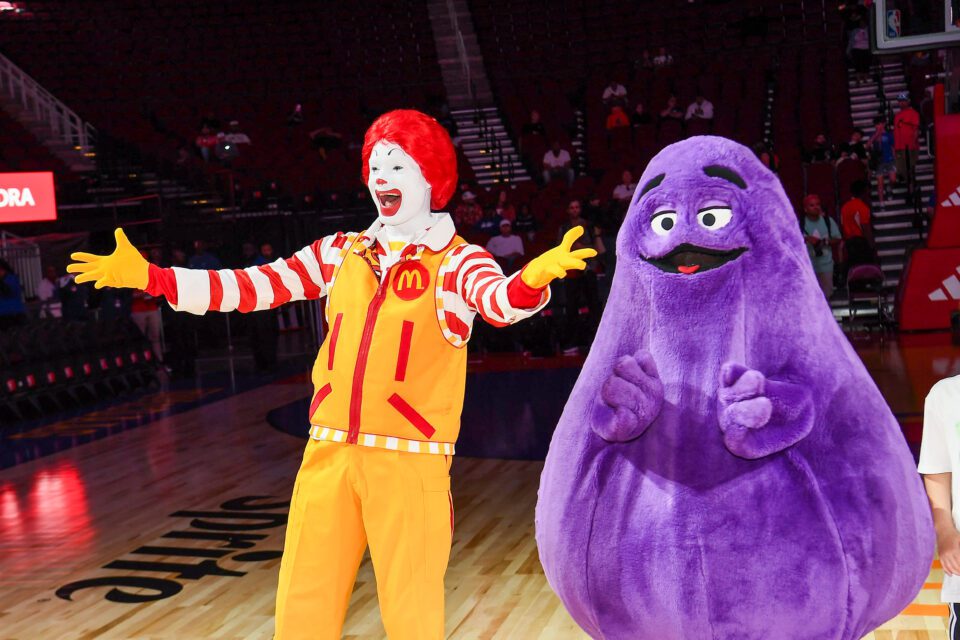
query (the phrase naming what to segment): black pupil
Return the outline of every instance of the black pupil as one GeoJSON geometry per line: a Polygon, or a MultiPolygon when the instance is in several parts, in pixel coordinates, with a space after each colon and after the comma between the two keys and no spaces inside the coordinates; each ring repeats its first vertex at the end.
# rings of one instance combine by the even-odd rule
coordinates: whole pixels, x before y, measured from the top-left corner
{"type": "Polygon", "coordinates": [[[674,225],[674,221],[671,217],[664,216],[661,225],[664,230],[671,230],[674,225]]]}
{"type": "Polygon", "coordinates": [[[716,223],[716,218],[714,214],[710,213],[706,213],[703,217],[703,222],[705,226],[712,226],[716,223]]]}

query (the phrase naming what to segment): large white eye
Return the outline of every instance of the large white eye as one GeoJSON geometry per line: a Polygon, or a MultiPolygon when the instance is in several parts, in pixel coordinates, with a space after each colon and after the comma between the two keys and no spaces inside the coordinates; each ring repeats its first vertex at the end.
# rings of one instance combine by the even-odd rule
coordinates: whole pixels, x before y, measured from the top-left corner
{"type": "Polygon", "coordinates": [[[697,217],[699,224],[706,229],[711,230],[717,230],[727,225],[730,221],[732,217],[732,209],[729,207],[709,207],[699,211],[697,217]]]}
{"type": "Polygon", "coordinates": [[[661,211],[654,214],[651,220],[651,227],[655,233],[662,236],[666,236],[676,224],[677,214],[675,211],[661,211]]]}

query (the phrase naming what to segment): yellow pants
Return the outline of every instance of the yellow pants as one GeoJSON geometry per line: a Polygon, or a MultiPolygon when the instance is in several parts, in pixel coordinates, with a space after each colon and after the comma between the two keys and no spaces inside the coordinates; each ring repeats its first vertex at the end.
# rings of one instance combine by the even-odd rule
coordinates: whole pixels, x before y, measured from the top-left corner
{"type": "Polygon", "coordinates": [[[389,640],[438,640],[444,637],[444,576],[450,555],[453,521],[448,456],[394,451],[333,442],[310,440],[294,488],[278,584],[275,640],[338,640],[364,550],[369,544],[377,585],[382,618],[389,640]]]}

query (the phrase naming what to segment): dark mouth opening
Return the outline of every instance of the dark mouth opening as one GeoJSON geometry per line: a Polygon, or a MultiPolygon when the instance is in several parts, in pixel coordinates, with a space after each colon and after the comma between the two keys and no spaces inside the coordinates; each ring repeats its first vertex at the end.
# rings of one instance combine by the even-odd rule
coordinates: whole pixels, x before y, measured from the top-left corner
{"type": "Polygon", "coordinates": [[[729,250],[720,250],[696,246],[688,243],[682,243],[665,255],[657,258],[644,258],[647,262],[668,273],[676,273],[691,274],[705,271],[716,268],[735,259],[745,252],[747,248],[740,248],[729,250]]]}
{"type": "Polygon", "coordinates": [[[399,192],[395,190],[391,191],[385,192],[378,192],[377,196],[382,206],[386,207],[390,207],[400,200],[401,196],[399,192]]]}

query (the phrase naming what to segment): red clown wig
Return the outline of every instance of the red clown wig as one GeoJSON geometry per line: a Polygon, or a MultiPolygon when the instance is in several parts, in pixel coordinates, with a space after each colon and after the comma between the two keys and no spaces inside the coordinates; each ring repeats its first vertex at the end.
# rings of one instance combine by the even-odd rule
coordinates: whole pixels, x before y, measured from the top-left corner
{"type": "Polygon", "coordinates": [[[425,180],[431,185],[431,208],[438,211],[447,203],[455,191],[457,179],[457,163],[455,151],[448,132],[434,118],[415,110],[394,110],[380,116],[367,130],[362,149],[362,176],[365,184],[368,180],[369,174],[368,161],[373,148],[379,142],[383,141],[395,144],[418,163],[425,180]]]}

